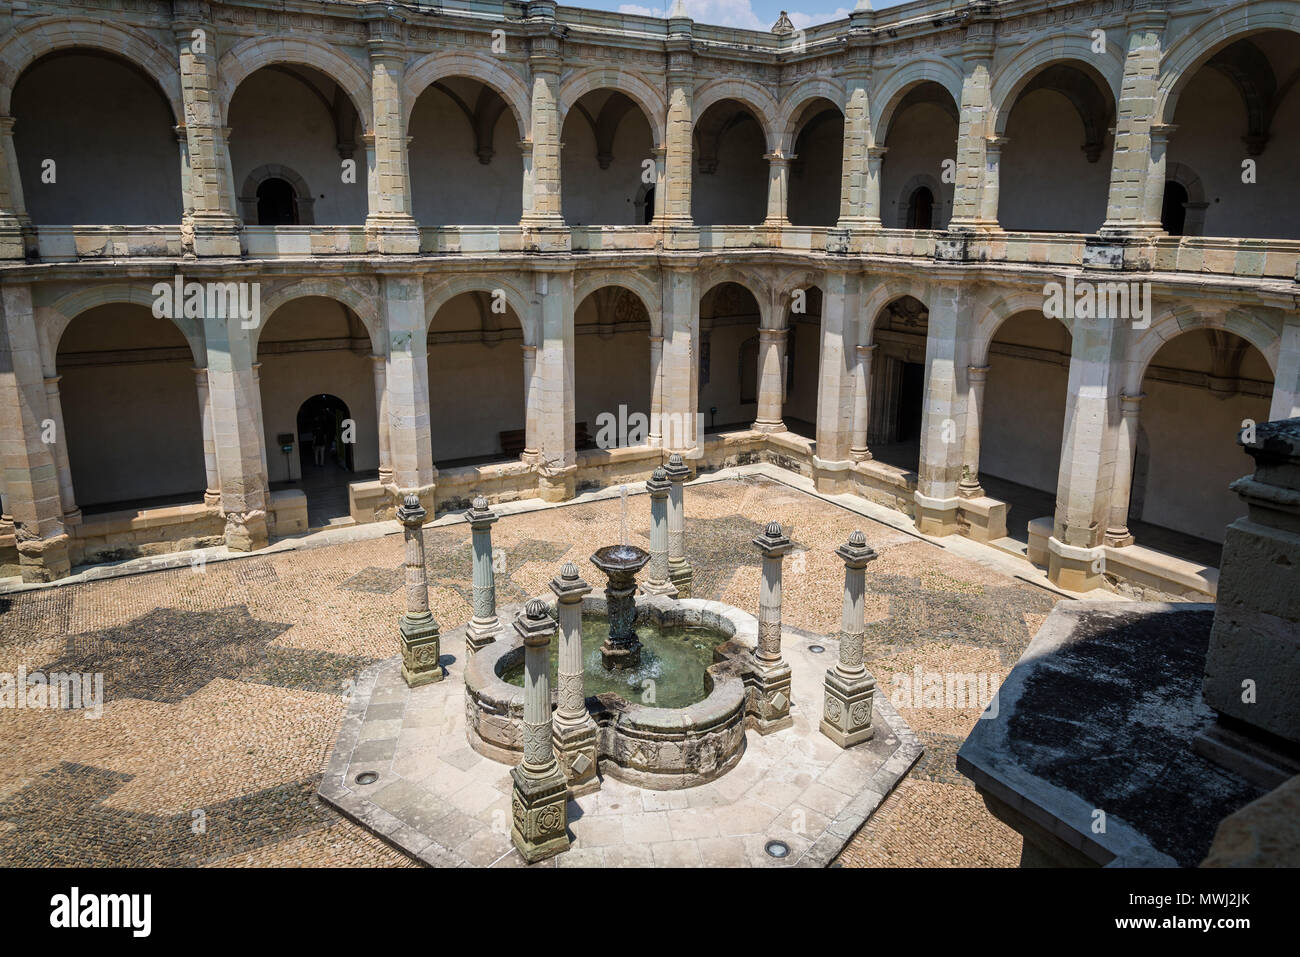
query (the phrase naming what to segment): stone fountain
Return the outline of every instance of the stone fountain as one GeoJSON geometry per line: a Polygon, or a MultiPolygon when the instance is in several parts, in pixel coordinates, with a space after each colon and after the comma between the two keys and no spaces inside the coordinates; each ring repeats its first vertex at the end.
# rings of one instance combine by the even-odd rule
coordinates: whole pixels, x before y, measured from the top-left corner
{"type": "Polygon", "coordinates": [[[636,575],[646,564],[650,557],[648,552],[636,546],[622,544],[602,547],[591,556],[590,561],[607,576],[608,582],[605,591],[609,628],[609,636],[601,648],[602,663],[607,671],[639,668],[641,656],[641,643],[635,631],[636,611],[634,597],[636,590],[636,575]]]}

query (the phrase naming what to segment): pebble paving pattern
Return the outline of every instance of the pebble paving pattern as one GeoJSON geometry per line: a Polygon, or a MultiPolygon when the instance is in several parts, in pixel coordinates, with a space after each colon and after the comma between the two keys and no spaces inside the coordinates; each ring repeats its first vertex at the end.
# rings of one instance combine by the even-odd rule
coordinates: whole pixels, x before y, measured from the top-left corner
{"type": "MultiPolygon", "coordinates": [[[[398,651],[397,621],[403,609],[401,535],[393,536],[0,596],[0,670],[103,672],[105,697],[102,718],[89,721],[83,712],[34,709],[0,710],[0,865],[277,866],[408,866],[412,862],[322,804],[314,796],[337,733],[353,675],[398,651]]],[[[785,562],[784,621],[795,628],[833,635],[840,622],[843,566],[832,550],[860,527],[881,557],[867,568],[867,663],[881,688],[891,693],[899,675],[927,672],[1006,675],[1058,597],[764,477],[748,476],[687,489],[688,557],[696,569],[695,594],[757,612],[760,561],[751,540],[768,519],[782,521],[796,546],[785,562]]],[[[839,857],[844,866],[1014,866],[1021,838],[990,815],[972,787],[955,769],[953,756],[981,712],[977,701],[962,708],[903,706],[890,697],[926,746],[926,754],[839,857]]],[[[493,529],[500,606],[543,592],[563,561],[574,560],[594,585],[598,576],[586,560],[598,547],[620,540],[620,507],[617,499],[502,517],[493,529]]],[[[470,527],[458,524],[425,529],[431,609],[446,630],[471,617],[470,527]]],[[[647,497],[629,498],[629,542],[648,549],[647,497]]]]}

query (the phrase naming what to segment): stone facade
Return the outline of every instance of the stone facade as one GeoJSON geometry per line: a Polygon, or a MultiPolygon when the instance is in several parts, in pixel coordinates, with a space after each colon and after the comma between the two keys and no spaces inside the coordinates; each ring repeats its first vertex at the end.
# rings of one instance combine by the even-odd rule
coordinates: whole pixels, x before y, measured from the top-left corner
{"type": "MultiPolygon", "coordinates": [[[[206,537],[217,525],[230,549],[256,549],[297,528],[300,502],[271,491],[277,433],[263,406],[278,377],[263,372],[261,356],[305,350],[261,335],[275,313],[308,296],[344,305],[355,327],[348,339],[374,410],[371,442],[379,483],[353,483],[354,521],[389,518],[407,493],[430,509],[462,507],[470,497],[568,499],[581,485],[643,478],[677,451],[694,471],[761,457],[812,476],[824,492],[859,494],[909,513],[924,534],[1000,539],[1007,505],[983,493],[990,470],[988,410],[999,384],[999,356],[1058,361],[1065,371],[1064,423],[1045,445],[1058,464],[1050,529],[1037,553],[1059,585],[1086,591],[1117,577],[1187,579],[1128,532],[1131,488],[1144,472],[1141,419],[1160,414],[1150,399],[1136,406],[1150,375],[1255,398],[1259,421],[1300,415],[1300,319],[1294,310],[1300,240],[1253,235],[1170,235],[1160,222],[1166,181],[1187,192],[1185,232],[1230,222],[1180,156],[1175,109],[1211,55],[1263,69],[1235,43],[1264,32],[1292,51],[1300,18],[1294,3],[1137,0],[1102,7],[1089,2],[985,3],[870,12],[791,34],[759,33],[529,2],[518,19],[474,0],[429,19],[345,2],[273,7],[257,0],[77,6],[37,0],[0,12],[0,449],[4,476],[0,561],[33,582],[60,577],[106,542],[133,549],[206,537]],[[261,321],[249,323],[209,295],[176,312],[177,356],[194,368],[196,491],[204,512],[117,533],[113,515],[85,515],[75,496],[79,454],[61,342],[69,325],[94,308],[149,310],[177,279],[213,286],[258,284],[261,321]],[[126,226],[67,223],[59,193],[41,181],[40,122],[22,80],[52,52],[107,52],[139,72],[171,119],[157,125],[183,200],[174,220],[126,226]],[[315,162],[322,170],[355,161],[356,193],[314,180],[293,225],[252,225],[259,200],[241,195],[250,146],[276,153],[251,122],[235,125],[240,87],[271,65],[333,85],[337,133],[315,162]],[[453,92],[466,77],[500,98],[496,113],[474,113],[478,159],[518,155],[518,218],[488,226],[424,222],[419,98],[436,83],[453,92]],[[579,425],[597,429],[574,395],[594,367],[577,357],[610,334],[618,302],[585,324],[584,304],[613,285],[637,300],[648,332],[647,437],[608,449],[579,449],[579,425]],[[1037,203],[1011,172],[1029,162],[1014,110],[1051,91],[1078,106],[1085,138],[1081,175],[1098,183],[1105,217],[1046,230],[1022,218],[1037,203]],[[469,334],[437,328],[441,309],[468,295],[483,296],[482,355],[512,353],[510,386],[524,397],[518,420],[477,425],[433,408],[457,363],[436,358],[469,334]],[[640,116],[650,139],[644,159],[592,114],[596,160],[651,172],[621,207],[654,214],[649,222],[587,225],[565,202],[592,199],[565,169],[585,169],[564,128],[585,109],[640,116]],[[1043,315],[1046,285],[1065,282],[1142,284],[1154,307],[1136,322],[1084,315],[1062,319],[1070,343],[1058,354],[998,338],[1021,314],[1043,315]],[[724,360],[722,313],[701,314],[719,285],[736,284],[753,298],[753,343],[740,339],[739,428],[700,435],[724,360]],[[909,468],[879,461],[869,438],[893,429],[902,362],[923,366],[919,454],[909,468]],[[754,152],[735,173],[755,176],[754,222],[735,226],[711,168],[731,161],[721,132],[740,110],[752,115],[754,152]],[[1164,344],[1188,332],[1246,343],[1267,367],[1253,378],[1236,366],[1151,363],[1164,344]],[[433,435],[447,423],[488,434],[522,431],[522,447],[489,464],[441,464],[433,435]],[[909,166],[906,115],[916,108],[948,113],[955,138],[939,169],[909,166]],[[820,226],[804,215],[812,180],[834,183],[820,226]],[[926,322],[909,333],[903,301],[923,305],[926,322]],[[803,148],[838,125],[833,148],[803,148]],[[497,118],[518,135],[489,137],[497,118]]],[[[1285,159],[1293,137],[1251,113],[1245,148],[1224,161],[1285,159]]],[[[265,155],[257,168],[307,183],[284,157],[265,155]]],[[[1290,101],[1273,104],[1277,127],[1293,118],[1290,101]]],[[[98,354],[108,366],[131,361],[121,350],[98,354]]],[[[1065,186],[1048,198],[1067,204],[1077,190],[1065,186]]],[[[455,185],[468,198],[496,192],[455,185]]]]}

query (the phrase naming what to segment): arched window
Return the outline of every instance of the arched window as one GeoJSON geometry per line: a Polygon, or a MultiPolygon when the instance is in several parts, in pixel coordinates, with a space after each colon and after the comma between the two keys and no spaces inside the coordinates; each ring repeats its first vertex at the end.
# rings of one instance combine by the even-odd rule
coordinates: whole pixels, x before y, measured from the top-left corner
{"type": "Polygon", "coordinates": [[[257,204],[258,224],[264,226],[298,225],[297,198],[294,189],[286,180],[276,177],[272,177],[262,181],[257,188],[257,204]]]}
{"type": "Polygon", "coordinates": [[[907,214],[907,229],[932,229],[934,197],[929,187],[922,186],[914,190],[909,198],[907,214]]]}
{"type": "Polygon", "coordinates": [[[1161,219],[1162,226],[1167,233],[1173,236],[1181,236],[1185,234],[1185,227],[1187,211],[1186,206],[1189,200],[1188,190],[1180,183],[1170,179],[1165,186],[1161,219]]]}

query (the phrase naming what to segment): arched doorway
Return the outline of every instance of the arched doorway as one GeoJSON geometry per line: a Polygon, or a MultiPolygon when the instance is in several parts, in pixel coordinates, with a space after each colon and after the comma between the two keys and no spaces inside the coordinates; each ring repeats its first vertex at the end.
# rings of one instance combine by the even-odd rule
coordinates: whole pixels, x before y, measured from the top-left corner
{"type": "Polygon", "coordinates": [[[756,417],[758,409],[760,350],[759,336],[760,314],[758,302],[750,291],[736,282],[722,282],[705,291],[700,301],[699,410],[703,413],[706,432],[712,432],[749,429],[756,417]]]}
{"type": "Polygon", "coordinates": [[[928,187],[922,186],[916,188],[909,197],[906,222],[906,228],[913,229],[933,229],[933,217],[934,195],[928,187]]]}
{"type": "Polygon", "coordinates": [[[782,418],[788,430],[809,439],[815,439],[820,375],[822,292],[816,285],[795,290],[787,315],[785,400],[782,409],[782,418]]]}
{"type": "Polygon", "coordinates": [[[640,297],[624,287],[609,285],[593,291],[576,307],[574,321],[575,447],[607,449],[645,445],[648,441],[653,400],[650,316],[640,297]]]}
{"type": "Polygon", "coordinates": [[[346,403],[335,395],[322,393],[309,397],[299,406],[296,416],[296,430],[301,481],[299,486],[306,493],[308,501],[308,526],[314,528],[330,525],[349,515],[348,484],[353,476],[356,425],[346,403]]]}
{"type": "Polygon", "coordinates": [[[1179,182],[1171,180],[1166,182],[1162,208],[1161,223],[1164,230],[1171,236],[1184,236],[1187,214],[1187,205],[1189,198],[1187,189],[1179,182]]]}
{"type": "Polygon", "coordinates": [[[297,197],[293,188],[286,180],[276,177],[271,177],[262,181],[256,189],[257,209],[257,224],[263,226],[298,225],[297,197]]]}
{"type": "Polygon", "coordinates": [[[873,349],[867,441],[874,459],[907,472],[914,472],[918,469],[925,388],[925,361],[928,330],[928,307],[914,296],[906,295],[889,302],[877,317],[872,332],[873,349]]]}

